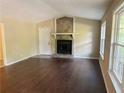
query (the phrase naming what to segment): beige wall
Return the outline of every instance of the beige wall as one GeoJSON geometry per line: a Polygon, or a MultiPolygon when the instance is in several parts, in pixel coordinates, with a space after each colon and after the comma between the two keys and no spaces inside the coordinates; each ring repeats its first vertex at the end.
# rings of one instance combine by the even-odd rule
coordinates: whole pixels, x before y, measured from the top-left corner
{"type": "Polygon", "coordinates": [[[37,40],[36,42],[37,38],[36,35],[37,31],[36,30],[36,26],[35,24],[31,22],[23,21],[15,19],[9,18],[4,18],[3,21],[5,31],[4,35],[5,39],[6,55],[5,63],[8,64],[10,64],[17,61],[24,59],[33,55],[36,55],[37,53],[37,40]]]}
{"type": "Polygon", "coordinates": [[[112,26],[112,22],[113,12],[119,5],[119,3],[120,5],[123,0],[113,0],[113,1],[110,6],[108,10],[106,11],[105,15],[102,20],[103,23],[106,19],[107,26],[106,31],[107,29],[106,33],[106,37],[105,50],[105,58],[104,59],[101,63],[102,71],[103,71],[106,82],[107,90],[108,88],[108,93],[116,93],[111,81],[109,75],[108,74],[109,66],[109,62],[110,48],[111,38],[112,26]]]}
{"type": "MultiPolygon", "coordinates": [[[[82,18],[75,18],[75,32],[79,34],[77,34],[75,35],[74,44],[74,56],[77,57],[83,57],[94,58],[98,58],[99,56],[99,45],[100,29],[100,21],[94,20],[90,20],[82,18]]],[[[42,22],[37,25],[39,30],[39,28],[46,28],[51,29],[51,32],[54,32],[55,30],[55,24],[54,19],[50,19],[52,20],[49,20],[42,22]]],[[[50,45],[52,50],[52,54],[55,54],[55,43],[54,36],[49,37],[51,38],[50,45]]]]}
{"type": "Polygon", "coordinates": [[[99,47],[100,31],[100,21],[95,20],[91,20],[82,18],[75,18],[75,33],[78,33],[75,35],[74,44],[74,55],[78,57],[94,58],[98,58],[99,56],[99,47]]]}
{"type": "MultiPolygon", "coordinates": [[[[55,43],[54,36],[51,35],[51,32],[52,34],[55,30],[55,19],[52,19],[48,20],[41,22],[37,24],[37,30],[40,31],[38,30],[43,29],[50,30],[49,36],[50,34],[49,42],[46,43],[48,44],[48,47],[52,47],[51,48],[51,53],[49,54],[55,54],[55,43]]],[[[48,49],[47,48],[46,50],[47,46],[45,46],[43,45],[45,45],[46,42],[44,42],[42,43],[44,43],[42,46],[46,47],[45,48],[46,51],[46,53],[49,48],[48,49]]],[[[44,39],[49,39],[47,38],[43,38],[44,41],[46,41],[44,39]]],[[[38,48],[39,50],[41,49],[39,48],[38,48]]],[[[43,36],[46,37],[48,36],[43,36]]],[[[38,36],[38,38],[39,38],[39,37],[38,36]]],[[[41,38],[42,40],[42,37],[41,38]]],[[[39,39],[38,40],[39,42],[39,39]]],[[[38,45],[39,47],[39,44],[38,45]]]]}

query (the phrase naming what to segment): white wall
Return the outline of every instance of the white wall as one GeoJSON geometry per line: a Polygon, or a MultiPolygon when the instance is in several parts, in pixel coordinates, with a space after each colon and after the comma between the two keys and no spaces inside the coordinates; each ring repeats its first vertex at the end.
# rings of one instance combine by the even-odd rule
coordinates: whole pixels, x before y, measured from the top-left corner
{"type": "Polygon", "coordinates": [[[55,50],[55,42],[54,37],[50,34],[53,33],[55,30],[55,23],[54,19],[49,19],[51,20],[48,20],[41,22],[37,24],[38,31],[40,31],[39,36],[42,36],[38,38],[40,38],[39,43],[39,50],[40,54],[47,55],[49,55],[54,54],[55,50]],[[46,31],[47,34],[47,31],[49,31],[48,35],[46,34],[44,34],[44,36],[41,34],[44,33],[46,31]],[[43,51],[43,53],[40,52],[43,51]],[[41,46],[43,47],[40,47],[41,46]]]}
{"type": "Polygon", "coordinates": [[[39,28],[39,54],[42,55],[52,55],[52,51],[50,41],[51,37],[50,39],[51,35],[51,29],[50,29],[46,27],[41,27],[43,28],[39,28]]]}
{"type": "Polygon", "coordinates": [[[99,56],[99,48],[100,32],[100,21],[95,20],[91,20],[82,18],[75,18],[75,32],[79,34],[75,35],[74,44],[74,56],[76,57],[91,58],[98,58],[99,56]]]}

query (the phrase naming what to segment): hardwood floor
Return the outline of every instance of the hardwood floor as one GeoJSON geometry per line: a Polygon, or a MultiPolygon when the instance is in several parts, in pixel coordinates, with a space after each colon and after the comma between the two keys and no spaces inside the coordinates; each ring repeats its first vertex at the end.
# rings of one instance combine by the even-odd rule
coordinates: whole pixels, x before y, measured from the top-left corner
{"type": "Polygon", "coordinates": [[[1,68],[0,71],[0,93],[107,93],[105,87],[102,75],[99,64],[97,60],[91,60],[77,59],[73,59],[47,58],[31,58],[21,62],[17,63],[13,65],[9,66],[5,68],[1,68]]]}

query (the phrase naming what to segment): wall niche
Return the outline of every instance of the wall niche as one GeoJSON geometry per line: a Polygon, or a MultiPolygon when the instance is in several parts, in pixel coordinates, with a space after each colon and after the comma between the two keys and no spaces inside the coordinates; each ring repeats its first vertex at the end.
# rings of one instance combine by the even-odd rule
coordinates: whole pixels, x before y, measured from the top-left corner
{"type": "Polygon", "coordinates": [[[69,17],[61,17],[63,18],[58,18],[56,21],[56,32],[59,33],[73,33],[73,18],[69,17]]]}

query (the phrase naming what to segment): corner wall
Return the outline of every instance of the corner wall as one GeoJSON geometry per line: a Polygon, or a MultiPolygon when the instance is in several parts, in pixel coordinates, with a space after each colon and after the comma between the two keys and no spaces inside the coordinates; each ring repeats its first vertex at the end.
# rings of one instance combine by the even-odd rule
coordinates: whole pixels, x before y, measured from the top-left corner
{"type": "Polygon", "coordinates": [[[16,19],[9,18],[5,18],[3,19],[4,29],[5,31],[4,32],[6,52],[6,57],[5,62],[6,60],[5,64],[8,65],[22,60],[35,55],[37,54],[37,37],[36,24],[32,23],[34,22],[23,21],[16,19]]]}

